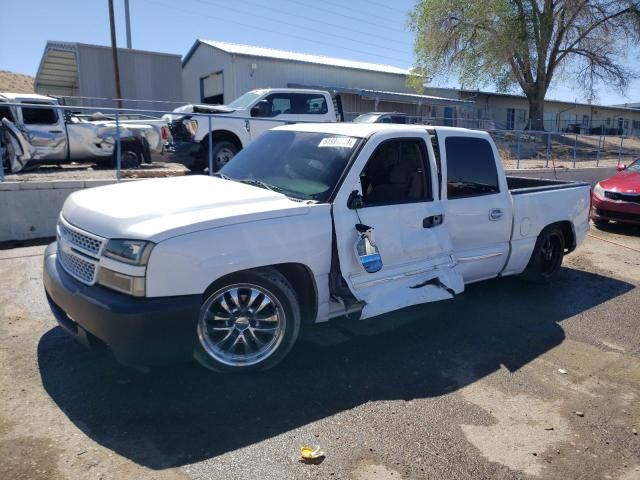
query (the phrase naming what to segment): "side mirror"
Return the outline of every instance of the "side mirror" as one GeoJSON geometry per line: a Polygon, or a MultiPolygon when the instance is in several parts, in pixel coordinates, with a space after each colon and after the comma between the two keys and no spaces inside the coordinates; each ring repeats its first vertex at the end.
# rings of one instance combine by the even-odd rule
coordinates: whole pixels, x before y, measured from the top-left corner
{"type": "Polygon", "coordinates": [[[266,117],[270,116],[269,107],[270,105],[268,100],[264,99],[257,102],[251,109],[249,114],[253,117],[266,117]]]}
{"type": "Polygon", "coordinates": [[[628,167],[625,165],[620,163],[616,166],[616,170],[619,172],[624,170],[628,167]]]}
{"type": "Polygon", "coordinates": [[[382,258],[377,247],[374,242],[374,228],[361,224],[357,224],[355,227],[359,233],[359,237],[354,246],[356,255],[363,269],[368,273],[375,273],[381,270],[383,266],[382,258]]]}
{"type": "Polygon", "coordinates": [[[348,208],[353,210],[358,209],[360,209],[364,207],[364,203],[362,195],[356,190],[353,190],[350,195],[347,201],[347,206],[348,208]]]}

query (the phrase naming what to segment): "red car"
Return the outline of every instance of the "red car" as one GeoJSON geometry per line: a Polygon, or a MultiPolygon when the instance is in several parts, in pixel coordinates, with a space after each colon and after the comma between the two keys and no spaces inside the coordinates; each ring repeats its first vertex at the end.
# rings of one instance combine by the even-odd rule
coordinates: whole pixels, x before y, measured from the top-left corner
{"type": "Polygon", "coordinates": [[[592,190],[591,200],[592,204],[591,213],[591,218],[596,225],[603,225],[611,221],[634,224],[640,224],[640,158],[627,166],[618,165],[618,172],[615,176],[597,183],[592,190]]]}

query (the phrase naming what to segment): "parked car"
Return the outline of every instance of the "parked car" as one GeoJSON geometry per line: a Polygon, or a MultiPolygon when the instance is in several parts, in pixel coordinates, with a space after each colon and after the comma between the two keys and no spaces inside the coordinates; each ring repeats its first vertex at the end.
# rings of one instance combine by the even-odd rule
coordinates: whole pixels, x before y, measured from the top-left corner
{"type": "MultiPolygon", "coordinates": [[[[106,163],[113,163],[114,158],[116,133],[116,122],[111,117],[98,113],[88,116],[76,116],[71,111],[44,107],[49,106],[54,107],[60,105],[56,98],[34,94],[0,93],[0,119],[2,123],[0,139],[6,147],[6,154],[1,164],[7,167],[11,173],[17,173],[27,166],[47,162],[59,163],[68,161],[91,160],[106,163]]],[[[146,120],[122,120],[120,125],[121,151],[121,164],[123,168],[137,168],[142,162],[151,163],[154,159],[161,160],[168,131],[166,123],[159,119],[146,120]]]]}
{"type": "Polygon", "coordinates": [[[182,163],[192,171],[202,171],[208,167],[209,147],[209,139],[211,135],[213,167],[216,171],[223,167],[231,158],[266,130],[281,125],[299,122],[335,122],[341,117],[329,92],[321,90],[279,88],[249,91],[227,105],[188,105],[176,108],[173,113],[162,117],[169,121],[174,143],[172,160],[182,163]],[[211,122],[211,134],[209,130],[209,121],[207,117],[190,115],[194,113],[215,114],[211,122]]]}
{"type": "Polygon", "coordinates": [[[409,306],[452,298],[462,293],[469,282],[521,274],[535,282],[547,282],[557,274],[564,256],[584,241],[589,227],[589,185],[585,183],[506,177],[496,146],[488,133],[457,128],[377,124],[327,123],[287,125],[269,130],[245,148],[217,174],[132,182],[78,191],[68,197],[59,216],[57,241],[47,248],[44,260],[44,286],[53,313],[64,330],[87,344],[100,338],[123,364],[150,365],[193,358],[214,371],[262,370],[276,365],[290,351],[304,325],[341,316],[365,319],[409,306]]]}
{"type": "Polygon", "coordinates": [[[355,123],[385,123],[404,124],[411,123],[407,114],[398,112],[371,112],[360,115],[352,120],[355,123]]]}
{"type": "Polygon", "coordinates": [[[592,204],[591,213],[591,218],[597,226],[602,226],[612,221],[633,224],[640,224],[640,158],[626,166],[622,164],[617,166],[618,173],[611,177],[596,184],[593,189],[591,199],[592,204]]]}

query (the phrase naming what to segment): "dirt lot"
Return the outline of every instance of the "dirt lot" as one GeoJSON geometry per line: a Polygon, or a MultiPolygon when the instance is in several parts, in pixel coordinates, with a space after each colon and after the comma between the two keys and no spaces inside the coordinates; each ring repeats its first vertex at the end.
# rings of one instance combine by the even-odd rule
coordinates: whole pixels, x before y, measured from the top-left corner
{"type": "Polygon", "coordinates": [[[118,366],[105,349],[87,352],[58,329],[46,305],[41,283],[42,245],[0,251],[0,479],[292,479],[307,478],[395,480],[400,479],[640,479],[640,263],[640,230],[612,227],[606,231],[593,229],[584,247],[568,257],[554,286],[535,286],[510,278],[472,285],[456,300],[409,309],[362,323],[339,320],[310,329],[286,361],[276,370],[257,375],[219,377],[191,364],[139,373],[118,366]],[[298,462],[298,451],[302,444],[320,445],[326,453],[324,461],[314,466],[298,462]]]}

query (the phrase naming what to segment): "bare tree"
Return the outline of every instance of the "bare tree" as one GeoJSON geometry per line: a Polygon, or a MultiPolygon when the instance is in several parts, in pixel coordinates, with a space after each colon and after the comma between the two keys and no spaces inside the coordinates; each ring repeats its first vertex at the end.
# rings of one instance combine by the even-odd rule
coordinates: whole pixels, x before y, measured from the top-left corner
{"type": "Polygon", "coordinates": [[[410,14],[409,24],[416,37],[415,43],[416,63],[413,84],[422,83],[423,79],[457,73],[461,84],[466,87],[492,84],[501,92],[519,85],[529,102],[529,130],[544,130],[544,100],[551,83],[561,70],[573,76],[589,97],[593,97],[596,86],[601,84],[623,91],[638,72],[625,63],[630,48],[640,40],[640,0],[556,0],[420,0],[410,14]]]}

